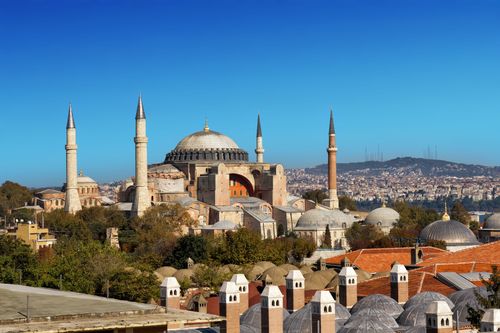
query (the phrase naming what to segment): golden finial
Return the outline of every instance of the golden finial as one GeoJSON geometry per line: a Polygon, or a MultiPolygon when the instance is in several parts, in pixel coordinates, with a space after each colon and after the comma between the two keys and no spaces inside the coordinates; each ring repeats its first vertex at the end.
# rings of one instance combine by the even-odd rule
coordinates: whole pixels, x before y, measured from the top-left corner
{"type": "Polygon", "coordinates": [[[442,216],[442,220],[444,221],[448,221],[450,220],[450,216],[448,215],[447,206],[447,202],[445,202],[445,207],[444,214],[442,216]]]}
{"type": "Polygon", "coordinates": [[[208,120],[206,117],[205,119],[204,132],[209,132],[208,120]]]}
{"type": "Polygon", "coordinates": [[[83,170],[80,170],[79,175],[81,178],[84,174],[83,173],[83,170]]]}

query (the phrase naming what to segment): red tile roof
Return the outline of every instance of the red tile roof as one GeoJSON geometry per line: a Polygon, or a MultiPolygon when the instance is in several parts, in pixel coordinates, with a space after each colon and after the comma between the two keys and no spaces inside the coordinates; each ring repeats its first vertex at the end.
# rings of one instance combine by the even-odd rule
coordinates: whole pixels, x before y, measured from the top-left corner
{"type": "MultiPolygon", "coordinates": [[[[392,263],[396,261],[404,265],[411,265],[411,253],[412,247],[406,247],[402,248],[374,248],[357,250],[346,254],[333,257],[326,259],[326,263],[340,265],[341,261],[346,257],[351,261],[351,264],[363,270],[371,273],[384,272],[390,271],[392,263]]],[[[439,256],[448,252],[439,248],[431,247],[421,247],[424,260],[439,256]]]]}
{"type": "MultiPolygon", "coordinates": [[[[497,241],[455,252],[451,252],[430,258],[425,258],[422,262],[417,265],[422,266],[426,266],[435,264],[452,263],[463,263],[467,262],[480,263],[492,265],[500,265],[500,241],[497,241]]],[[[476,268],[475,271],[479,271],[476,268]]]]}

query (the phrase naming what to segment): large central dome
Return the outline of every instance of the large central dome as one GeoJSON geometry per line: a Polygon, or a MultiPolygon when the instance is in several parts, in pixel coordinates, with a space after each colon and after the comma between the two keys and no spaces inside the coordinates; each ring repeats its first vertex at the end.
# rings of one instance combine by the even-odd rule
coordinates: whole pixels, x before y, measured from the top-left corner
{"type": "Polygon", "coordinates": [[[238,147],[238,146],[232,139],[225,135],[215,131],[210,130],[206,124],[204,129],[189,135],[182,139],[171,152],[166,155],[165,162],[178,162],[201,161],[212,161],[235,162],[248,161],[248,153],[238,147]]]}

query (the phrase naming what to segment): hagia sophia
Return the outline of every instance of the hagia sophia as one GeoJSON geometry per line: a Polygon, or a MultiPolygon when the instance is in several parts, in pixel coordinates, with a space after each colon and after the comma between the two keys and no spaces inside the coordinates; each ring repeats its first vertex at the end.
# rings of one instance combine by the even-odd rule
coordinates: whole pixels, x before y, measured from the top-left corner
{"type": "MultiPolygon", "coordinates": [[[[251,161],[250,154],[229,137],[211,129],[206,120],[203,129],[186,136],[166,155],[164,161],[159,163],[149,163],[147,153],[146,115],[141,97],[139,97],[136,113],[135,158],[135,176],[123,182],[118,194],[119,202],[115,203],[108,198],[100,195],[97,183],[90,177],[77,173],[77,161],[76,128],[71,104],[68,111],[66,154],[67,158],[66,181],[61,190],[48,189],[35,194],[34,204],[48,211],[62,207],[68,212],[73,213],[84,207],[113,204],[131,216],[142,216],[149,206],[163,204],[178,204],[185,208],[196,222],[189,232],[196,234],[217,234],[243,227],[259,232],[263,238],[274,238],[293,232],[299,236],[313,239],[318,246],[322,246],[328,226],[332,241],[332,248],[340,250],[349,248],[345,236],[346,230],[356,222],[377,226],[386,235],[399,220],[399,213],[384,204],[366,215],[339,209],[337,190],[336,156],[337,148],[333,114],[330,110],[327,153],[328,161],[328,198],[320,203],[289,195],[287,191],[287,181],[283,165],[264,162],[263,134],[260,115],[257,117],[255,155],[255,161],[251,161]]],[[[479,245],[478,240],[468,227],[459,222],[451,220],[445,209],[442,219],[431,224],[421,231],[420,239],[423,243],[436,240],[445,241],[448,250],[454,251],[479,245]]],[[[497,240],[500,234],[500,228],[495,213],[485,225],[486,229],[480,232],[480,240],[485,241],[497,240]]]]}

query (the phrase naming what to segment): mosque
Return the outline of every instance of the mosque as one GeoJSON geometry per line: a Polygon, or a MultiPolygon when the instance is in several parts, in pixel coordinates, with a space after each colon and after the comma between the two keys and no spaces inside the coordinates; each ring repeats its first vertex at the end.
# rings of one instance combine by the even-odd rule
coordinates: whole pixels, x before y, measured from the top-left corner
{"type": "MultiPolygon", "coordinates": [[[[363,221],[347,210],[340,211],[337,193],[336,155],[337,149],[333,114],[330,110],[327,153],[328,159],[328,198],[319,204],[302,198],[291,196],[287,193],[286,177],[283,165],[264,162],[263,132],[259,115],[257,119],[255,161],[250,161],[249,153],[238,146],[234,140],[223,134],[210,129],[207,122],[202,130],[188,135],[180,140],[173,150],[167,153],[163,162],[148,164],[147,152],[146,115],[141,97],[139,97],[136,113],[135,154],[135,177],[124,182],[120,190],[118,207],[132,216],[142,216],[150,206],[164,204],[178,204],[185,208],[197,223],[189,232],[196,234],[218,234],[244,227],[260,233],[262,237],[272,239],[294,231],[298,236],[312,238],[318,246],[322,246],[328,228],[334,249],[349,249],[344,233],[353,223],[363,221]]],[[[66,182],[63,188],[64,201],[55,193],[45,193],[45,196],[55,196],[59,207],[63,206],[67,212],[74,213],[83,207],[106,204],[98,197],[97,185],[91,178],[77,175],[77,160],[76,129],[71,106],[68,113],[66,155],[66,182]]],[[[449,249],[456,250],[478,245],[477,240],[471,230],[459,223],[443,216],[443,220],[434,222],[422,231],[421,240],[445,240],[449,249]]],[[[399,220],[399,215],[394,209],[383,206],[368,213],[363,223],[378,226],[386,235],[399,220]]]]}

